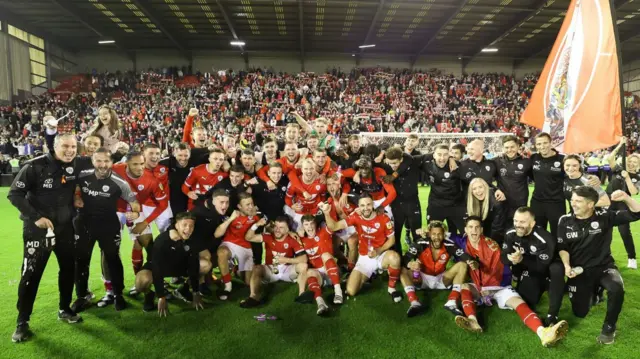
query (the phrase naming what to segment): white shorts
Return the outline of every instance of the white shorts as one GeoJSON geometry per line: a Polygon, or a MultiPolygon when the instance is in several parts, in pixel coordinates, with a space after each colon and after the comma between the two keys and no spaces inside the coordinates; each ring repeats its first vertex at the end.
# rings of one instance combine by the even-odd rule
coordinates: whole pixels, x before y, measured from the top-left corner
{"type": "MultiPolygon", "coordinates": [[[[172,211],[169,205],[154,221],[160,233],[165,232],[170,225],[173,215],[172,211]]],[[[147,206],[142,204],[142,209],[146,217],[147,217],[154,211],[156,207],[147,206]]]]}
{"type": "MultiPolygon", "coordinates": [[[[489,292],[488,296],[497,303],[500,309],[511,309],[505,303],[512,298],[522,298],[510,285],[506,287],[497,287],[483,288],[489,292]]],[[[481,296],[481,291],[473,284],[469,284],[475,288],[474,295],[476,297],[481,296]]]]}
{"type": "Polygon", "coordinates": [[[356,234],[356,230],[354,226],[350,226],[345,229],[344,229],[334,233],[338,238],[344,242],[347,242],[349,238],[356,234]]]}
{"type": "MultiPolygon", "coordinates": [[[[389,207],[388,205],[384,207],[385,213],[391,218],[393,218],[392,212],[390,206],[389,207]]],[[[383,199],[375,200],[374,201],[374,208],[376,208],[382,204],[386,199],[387,198],[381,198],[383,199]]]]}
{"type": "Polygon", "coordinates": [[[359,255],[358,259],[355,265],[354,269],[361,273],[369,279],[373,273],[382,268],[382,264],[385,254],[386,256],[387,250],[376,257],[371,259],[368,255],[359,255]]]}
{"type": "Polygon", "coordinates": [[[443,290],[450,288],[446,286],[443,281],[444,273],[438,274],[440,275],[434,276],[428,275],[420,271],[421,280],[421,284],[419,288],[420,289],[443,290]]]}
{"type": "Polygon", "coordinates": [[[227,241],[223,241],[220,245],[220,247],[226,247],[231,253],[230,263],[235,259],[238,263],[238,272],[247,272],[252,270],[254,262],[253,257],[253,253],[251,248],[246,248],[227,241]]]}
{"type": "MultiPolygon", "coordinates": [[[[126,213],[118,212],[117,213],[121,226],[121,228],[125,227],[128,229],[129,237],[133,242],[137,239],[138,235],[133,234],[132,231],[133,226],[131,227],[127,226],[126,223],[127,222],[125,214],[126,213]]],[[[137,224],[145,220],[146,216],[144,212],[140,212],[139,217],[135,220],[133,221],[133,225],[137,224]]],[[[151,235],[152,231],[150,226],[146,226],[148,227],[139,235],[147,235],[147,234],[151,235]]]]}
{"type": "Polygon", "coordinates": [[[264,282],[268,283],[272,283],[280,281],[289,282],[295,282],[299,274],[295,270],[295,265],[287,264],[280,264],[277,266],[278,270],[278,274],[273,273],[272,265],[266,265],[264,282]]]}

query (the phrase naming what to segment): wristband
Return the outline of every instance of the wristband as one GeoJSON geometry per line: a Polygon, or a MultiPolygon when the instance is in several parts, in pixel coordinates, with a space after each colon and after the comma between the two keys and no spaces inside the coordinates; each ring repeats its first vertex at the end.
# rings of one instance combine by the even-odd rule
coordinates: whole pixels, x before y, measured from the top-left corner
{"type": "Polygon", "coordinates": [[[250,229],[255,232],[259,227],[255,224],[253,225],[252,225],[250,229]]]}

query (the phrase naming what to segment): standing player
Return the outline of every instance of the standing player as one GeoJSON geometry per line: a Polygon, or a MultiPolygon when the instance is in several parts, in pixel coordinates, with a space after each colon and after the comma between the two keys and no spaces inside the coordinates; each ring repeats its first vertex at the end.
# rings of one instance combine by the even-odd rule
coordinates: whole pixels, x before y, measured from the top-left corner
{"type": "Polygon", "coordinates": [[[513,273],[519,273],[516,289],[530,308],[535,309],[540,300],[542,293],[548,289],[549,295],[549,308],[548,313],[544,321],[546,326],[553,325],[558,322],[558,315],[561,305],[565,287],[563,266],[556,254],[557,239],[545,229],[536,225],[535,216],[531,208],[523,207],[517,210],[514,216],[513,228],[507,231],[502,248],[502,261],[505,265],[510,266],[513,273]]]}
{"type": "Polygon", "coordinates": [[[292,283],[297,280],[304,289],[304,282],[297,279],[305,279],[299,276],[307,271],[307,257],[304,250],[299,242],[289,235],[288,218],[283,216],[277,218],[273,223],[272,230],[266,231],[261,234],[256,234],[257,228],[264,227],[268,220],[262,218],[254,225],[255,229],[250,228],[245,235],[245,239],[250,242],[260,243],[264,243],[266,254],[264,265],[257,264],[253,267],[250,283],[250,296],[239,303],[242,308],[251,308],[261,304],[263,297],[262,288],[264,284],[273,283],[279,281],[290,282],[292,283]]]}
{"type": "Polygon", "coordinates": [[[250,284],[251,273],[254,263],[253,254],[251,249],[251,245],[245,238],[246,233],[250,228],[257,229],[254,225],[258,220],[256,213],[256,209],[252,198],[249,193],[244,192],[239,195],[239,203],[236,210],[234,210],[230,217],[220,224],[214,234],[216,238],[224,236],[223,241],[218,248],[217,253],[218,264],[222,278],[224,288],[218,292],[218,296],[220,300],[227,300],[232,290],[231,276],[230,272],[229,263],[232,259],[237,262],[238,272],[240,276],[246,284],[250,284]]]}
{"type": "Polygon", "coordinates": [[[269,189],[267,182],[260,180],[258,184],[251,187],[253,197],[261,213],[263,213],[269,220],[273,221],[278,217],[285,215],[284,210],[287,188],[289,181],[287,177],[283,176],[282,165],[277,162],[271,164],[271,165],[267,171],[269,182],[276,184],[276,188],[272,190],[269,189]]]}
{"type": "Polygon", "coordinates": [[[451,232],[455,234],[458,230],[461,231],[464,226],[464,219],[465,211],[464,200],[459,172],[451,168],[449,161],[449,150],[446,145],[440,144],[435,147],[433,162],[425,166],[426,172],[432,187],[429,195],[427,211],[427,223],[431,220],[447,221],[448,226],[451,232]]]}
{"type": "Polygon", "coordinates": [[[77,230],[83,233],[77,237],[76,248],[77,252],[76,267],[76,292],[78,299],[73,303],[72,308],[76,313],[84,310],[87,304],[89,267],[94,245],[98,242],[105,258],[113,284],[115,307],[118,311],[126,308],[126,302],[122,295],[124,284],[124,276],[122,263],[119,255],[120,239],[120,225],[117,213],[118,199],[128,202],[132,210],[139,211],[140,207],[132,190],[127,182],[111,171],[112,165],[111,154],[106,148],[99,148],[92,157],[92,162],[94,169],[83,170],[79,176],[79,184],[76,191],[76,207],[79,208],[78,226],[77,230]]]}
{"type": "Polygon", "coordinates": [[[504,266],[500,259],[501,253],[499,246],[495,241],[482,235],[482,220],[478,217],[467,217],[465,228],[466,236],[457,240],[459,246],[473,259],[467,260],[470,270],[470,277],[474,283],[465,285],[461,292],[463,310],[466,316],[457,316],[455,320],[457,325],[466,330],[477,333],[483,331],[477,321],[475,307],[474,298],[482,298],[485,303],[490,305],[492,300],[496,301],[500,309],[513,309],[520,317],[526,326],[539,336],[544,347],[550,346],[565,336],[569,325],[563,320],[551,327],[545,328],[539,318],[522,299],[518,293],[511,288],[511,274],[508,267],[504,266]]]}
{"type": "MultiPolygon", "coordinates": [[[[640,175],[638,171],[640,168],[640,155],[634,153],[626,158],[626,169],[621,169],[616,163],[616,156],[622,145],[626,143],[626,139],[623,138],[619,145],[612,152],[607,159],[612,171],[612,175],[606,190],[607,194],[610,195],[617,190],[621,190],[632,196],[636,195],[640,190],[640,175]]],[[[628,256],[627,268],[633,269],[637,269],[636,252],[632,233],[628,224],[623,224],[618,226],[618,231],[621,237],[628,256]]],[[[609,209],[612,210],[629,210],[623,202],[613,202],[609,209]]]]}
{"type": "Polygon", "coordinates": [[[562,189],[564,178],[564,173],[562,164],[565,157],[554,150],[551,146],[551,137],[548,133],[542,132],[536,136],[535,141],[536,152],[531,156],[533,177],[535,185],[531,201],[531,209],[535,215],[535,223],[543,229],[546,229],[549,224],[551,235],[555,238],[557,234],[557,226],[559,218],[566,213],[566,206],[562,189]]]}
{"type": "Polygon", "coordinates": [[[431,221],[427,229],[419,229],[419,234],[422,238],[415,241],[410,247],[405,255],[406,268],[402,269],[401,280],[410,303],[410,307],[407,313],[409,318],[421,313],[422,307],[415,292],[416,288],[421,289],[441,290],[452,289],[444,307],[456,315],[463,314],[458,308],[458,302],[460,298],[461,286],[466,278],[468,266],[464,261],[458,262],[448,269],[446,268],[450,259],[456,256],[456,245],[452,242],[445,242],[446,227],[442,221],[431,221]]]}
{"type": "Polygon", "coordinates": [[[518,139],[514,136],[508,136],[503,138],[503,156],[494,159],[498,173],[497,181],[499,190],[506,196],[506,203],[505,210],[507,222],[511,222],[516,209],[527,205],[529,196],[528,181],[531,176],[531,168],[532,170],[531,160],[520,156],[519,151],[520,144],[518,139]]]}
{"type": "Polygon", "coordinates": [[[189,199],[188,207],[190,211],[194,206],[193,201],[197,200],[210,189],[223,179],[229,175],[221,169],[225,159],[225,155],[223,151],[219,149],[213,149],[209,155],[209,163],[200,165],[192,169],[182,186],[182,191],[189,199]]]}
{"type": "MultiPolygon", "coordinates": [[[[159,146],[153,143],[145,144],[143,151],[145,162],[145,171],[154,176],[158,181],[162,190],[165,191],[169,187],[168,168],[164,166],[159,166],[161,151],[159,146]]],[[[170,226],[173,215],[170,208],[168,205],[169,198],[167,197],[165,201],[167,205],[154,220],[159,231],[160,232],[164,232],[170,226]]],[[[147,202],[141,203],[145,212],[153,211],[156,206],[157,208],[157,203],[151,199],[147,199],[147,202]]],[[[152,220],[147,223],[150,225],[152,220]]]]}
{"type": "Polygon", "coordinates": [[[365,282],[378,270],[387,270],[389,275],[388,292],[392,297],[394,302],[399,302],[403,296],[395,288],[401,272],[401,259],[399,254],[391,249],[395,241],[393,226],[390,218],[385,214],[380,214],[374,211],[373,199],[368,194],[363,194],[358,201],[358,210],[353,212],[346,220],[334,221],[329,214],[330,206],[324,203],[321,207],[324,214],[328,229],[335,232],[353,226],[355,227],[359,238],[359,256],[354,269],[347,280],[347,295],[354,296],[359,292],[365,282]]]}
{"type": "Polygon", "coordinates": [[[349,169],[342,171],[342,176],[346,178],[351,178],[356,183],[363,193],[369,195],[374,201],[375,210],[381,213],[384,211],[391,217],[392,216],[390,204],[396,199],[397,194],[393,185],[384,182],[383,179],[387,174],[385,170],[379,167],[374,167],[370,157],[364,154],[359,160],[355,162],[357,170],[349,169]]]}
{"type": "Polygon", "coordinates": [[[585,317],[594,303],[593,299],[598,286],[602,286],[607,292],[607,310],[601,333],[597,338],[598,343],[611,344],[615,341],[616,322],[621,311],[625,293],[623,281],[611,254],[612,228],[617,225],[629,223],[640,219],[640,204],[624,192],[619,190],[612,193],[611,199],[616,202],[624,202],[629,210],[610,211],[604,208],[595,209],[599,196],[597,191],[591,187],[581,186],[574,190],[571,202],[573,213],[561,217],[558,228],[558,250],[568,278],[567,285],[574,315],[581,318],[585,317]]]}

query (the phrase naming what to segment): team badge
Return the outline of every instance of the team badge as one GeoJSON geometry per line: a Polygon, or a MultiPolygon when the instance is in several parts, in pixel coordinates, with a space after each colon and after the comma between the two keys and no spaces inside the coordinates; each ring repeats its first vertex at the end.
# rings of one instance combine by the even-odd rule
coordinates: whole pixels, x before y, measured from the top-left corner
{"type": "Polygon", "coordinates": [[[530,246],[530,249],[532,253],[535,253],[537,250],[538,249],[534,246],[530,246]]]}
{"type": "Polygon", "coordinates": [[[509,246],[505,243],[504,242],[502,247],[503,249],[507,249],[508,247],[509,246]]]}
{"type": "Polygon", "coordinates": [[[74,170],[72,167],[68,167],[64,170],[69,174],[72,174],[74,170]]]}
{"type": "Polygon", "coordinates": [[[554,163],[555,168],[556,167],[560,167],[561,163],[557,161],[555,162],[554,163]]]}
{"type": "Polygon", "coordinates": [[[283,186],[282,189],[283,192],[286,192],[287,191],[287,187],[285,186],[283,186]]]}
{"type": "Polygon", "coordinates": [[[486,171],[490,171],[490,166],[486,165],[488,166],[485,166],[486,171]]]}
{"type": "Polygon", "coordinates": [[[316,185],[315,189],[316,187],[316,191],[317,189],[319,191],[321,187],[318,185],[316,185]]]}
{"type": "Polygon", "coordinates": [[[185,245],[184,248],[185,252],[189,251],[190,247],[189,245],[185,245]]]}
{"type": "Polygon", "coordinates": [[[440,258],[443,260],[446,260],[446,255],[444,254],[442,254],[440,258]]]}
{"type": "Polygon", "coordinates": [[[103,192],[105,192],[109,191],[109,186],[105,185],[102,187],[103,192]]]}
{"type": "Polygon", "coordinates": [[[140,191],[144,190],[144,185],[140,184],[137,186],[138,191],[139,190],[140,191]]]}
{"type": "Polygon", "coordinates": [[[160,171],[163,175],[166,171],[166,168],[162,167],[161,166],[160,171]]]}
{"type": "Polygon", "coordinates": [[[315,236],[314,239],[316,242],[319,242],[320,238],[317,236],[315,236]]]}
{"type": "Polygon", "coordinates": [[[467,172],[465,176],[468,180],[469,177],[470,179],[473,174],[469,172],[468,173],[467,172]]]}
{"type": "Polygon", "coordinates": [[[25,188],[25,186],[26,186],[24,182],[18,181],[17,181],[15,185],[16,185],[17,188],[25,188]]]}
{"type": "Polygon", "coordinates": [[[505,176],[507,173],[507,169],[505,168],[501,168],[500,170],[500,174],[501,176],[505,176]]]}
{"type": "Polygon", "coordinates": [[[450,173],[449,172],[445,172],[444,175],[445,178],[449,178],[450,177],[450,173]]]}
{"type": "Polygon", "coordinates": [[[377,221],[374,225],[375,228],[378,229],[380,228],[380,223],[377,223],[377,221]]]}
{"type": "Polygon", "coordinates": [[[33,255],[35,252],[35,248],[28,248],[27,252],[28,250],[29,255],[33,255]]]}
{"type": "Polygon", "coordinates": [[[284,243],[284,248],[287,249],[288,249],[289,246],[288,243],[284,243]]]}
{"type": "Polygon", "coordinates": [[[591,226],[594,229],[598,229],[599,227],[599,223],[597,222],[593,222],[592,221],[591,226]]]}
{"type": "Polygon", "coordinates": [[[519,164],[517,165],[518,169],[523,169],[523,165],[521,164],[519,164]]]}

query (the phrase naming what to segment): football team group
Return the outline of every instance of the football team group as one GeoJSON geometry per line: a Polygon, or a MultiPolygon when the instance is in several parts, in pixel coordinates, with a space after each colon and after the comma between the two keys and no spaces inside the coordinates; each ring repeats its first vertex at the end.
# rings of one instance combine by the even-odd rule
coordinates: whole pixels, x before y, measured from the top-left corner
{"type": "MultiPolygon", "coordinates": [[[[136,281],[127,294],[143,296],[143,309],[167,316],[170,297],[189,301],[196,310],[203,309],[203,296],[213,296],[228,302],[240,282],[249,287],[250,295],[238,302],[243,309],[263,305],[269,284],[280,281],[298,285],[297,303],[316,303],[318,316],[330,316],[330,305],[341,305],[347,297],[355,297],[367,282],[387,276],[390,306],[408,300],[408,318],[424,312],[418,290],[444,290],[450,292],[443,308],[453,314],[455,325],[474,334],[484,331],[476,317],[476,307],[496,304],[501,309],[513,310],[546,347],[564,338],[569,324],[558,317],[564,294],[568,293],[574,316],[583,317],[607,295],[606,315],[598,343],[612,344],[624,299],[624,283],[611,255],[612,228],[618,226],[629,256],[629,268],[635,268],[635,251],[628,223],[640,219],[640,205],[630,197],[638,193],[640,158],[630,155],[624,168],[618,165],[606,190],[601,188],[599,179],[584,173],[580,156],[556,153],[546,132],[535,136],[536,154],[522,158],[517,137],[502,137],[503,153],[491,159],[484,158],[485,144],[479,139],[466,144],[436,145],[431,154],[418,152],[418,135],[410,135],[402,146],[361,145],[359,136],[350,136],[342,147],[327,131],[328,122],[323,117],[309,123],[294,112],[297,123],[287,125],[283,139],[261,131],[256,134],[256,149],[241,149],[233,135],[215,143],[198,123],[198,110],[190,110],[184,130],[184,142],[172,149],[171,157],[161,159],[161,149],[152,142],[118,157],[111,138],[99,135],[118,119],[114,111],[106,106],[99,110],[98,128],[79,143],[73,134],[57,134],[55,126],[45,122],[50,153],[26,163],[13,182],[7,198],[20,212],[23,223],[24,254],[18,296],[17,326],[11,340],[21,343],[33,334],[28,326],[40,280],[52,251],[59,261],[59,319],[74,324],[83,320],[78,314],[92,305],[126,309],[124,269],[119,252],[121,232],[125,227],[134,243],[131,258],[136,281]],[[95,304],[88,288],[90,260],[96,241],[100,248],[105,295],[95,304]],[[430,184],[426,222],[422,219],[418,185],[423,175],[430,184]],[[543,293],[547,291],[549,306],[544,316],[535,313],[543,293]],[[167,284],[168,279],[183,286],[172,292],[167,284]],[[150,226],[155,222],[160,234],[154,238],[150,226]],[[333,292],[331,297],[322,296],[325,288],[333,292]],[[404,227],[406,247],[400,242],[404,227]],[[534,190],[529,202],[530,181],[534,190]]],[[[609,159],[615,165],[619,145],[609,159]]]]}

